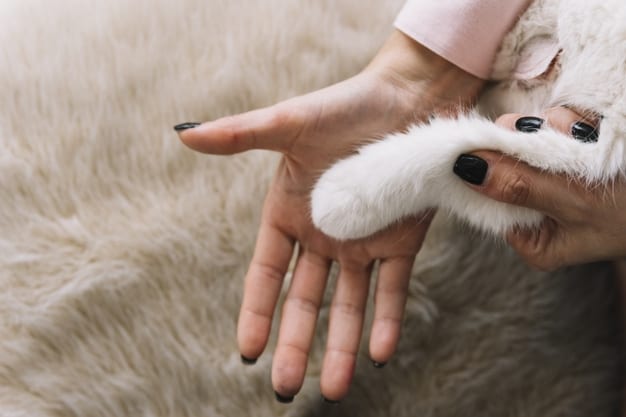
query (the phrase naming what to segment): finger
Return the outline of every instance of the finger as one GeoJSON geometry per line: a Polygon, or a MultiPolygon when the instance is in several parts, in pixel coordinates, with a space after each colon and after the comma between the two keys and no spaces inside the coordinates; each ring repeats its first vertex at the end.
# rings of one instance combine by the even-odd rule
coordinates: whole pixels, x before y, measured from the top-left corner
{"type": "Polygon", "coordinates": [[[368,293],[370,268],[348,267],[342,265],[337,282],[336,288],[331,307],[328,337],[326,349],[323,362],[320,385],[322,394],[328,401],[338,401],[346,396],[353,376],[361,337],[366,303],[368,293]]]}
{"type": "Polygon", "coordinates": [[[530,229],[528,228],[521,229],[517,228],[508,232],[506,236],[507,243],[522,257],[526,263],[535,268],[544,271],[552,271],[561,265],[562,261],[560,254],[560,250],[563,246],[557,237],[559,233],[559,228],[554,219],[549,218],[545,218],[539,227],[530,229]]]}
{"type": "Polygon", "coordinates": [[[407,297],[410,278],[414,257],[389,258],[380,262],[375,294],[375,310],[370,339],[370,356],[376,367],[380,367],[387,363],[395,351],[399,340],[403,316],[407,297]]]}
{"type": "Polygon", "coordinates": [[[465,183],[475,190],[495,200],[515,205],[534,209],[556,218],[565,220],[578,217],[579,213],[585,209],[586,203],[583,197],[585,191],[582,185],[566,176],[546,173],[514,159],[494,152],[486,151],[473,152],[469,158],[477,165],[486,170],[483,182],[478,185],[465,183]]]}
{"type": "Polygon", "coordinates": [[[504,114],[500,116],[496,119],[495,124],[508,129],[512,130],[516,130],[515,124],[520,118],[528,116],[520,113],[510,113],[508,114],[504,114]]]}
{"type": "Polygon", "coordinates": [[[606,258],[606,243],[602,238],[598,239],[597,235],[584,233],[584,230],[574,230],[563,226],[553,219],[548,217],[541,224],[538,228],[531,229],[515,230],[509,232],[506,237],[509,244],[528,264],[542,271],[552,271],[560,267],[567,265],[581,264],[606,258]]]}
{"type": "Polygon", "coordinates": [[[279,335],[272,366],[272,383],[275,390],[281,397],[290,400],[301,388],[304,378],[307,365],[308,356],[313,339],[318,313],[322,300],[330,266],[330,261],[314,253],[304,250],[298,258],[289,290],[283,305],[279,335]]]}
{"type": "Polygon", "coordinates": [[[507,233],[507,241],[520,256],[530,265],[541,270],[550,271],[563,266],[580,264],[617,258],[623,254],[623,235],[616,241],[610,238],[610,233],[598,230],[598,225],[589,223],[589,216],[578,218],[578,225],[574,222],[563,224],[549,217],[545,218],[538,228],[521,230],[514,230],[507,233]]]}
{"type": "Polygon", "coordinates": [[[293,142],[303,128],[305,120],[302,100],[297,98],[269,107],[233,116],[224,117],[215,121],[205,123],[195,126],[191,124],[184,124],[192,127],[183,130],[177,129],[180,137],[184,144],[197,151],[213,154],[232,154],[254,149],[274,150],[284,152],[290,148],[293,142]]]}
{"type": "Polygon", "coordinates": [[[547,122],[548,126],[560,131],[571,136],[575,139],[585,142],[593,142],[597,141],[600,118],[598,114],[588,111],[576,110],[566,107],[561,106],[551,108],[545,111],[543,115],[547,122]]]}
{"type": "Polygon", "coordinates": [[[267,222],[262,222],[257,240],[254,254],[245,279],[243,299],[238,322],[237,337],[239,349],[245,363],[253,363],[261,354],[266,346],[270,331],[273,314],[280,292],[285,274],[287,270],[293,250],[294,244],[291,238],[267,222]]]}
{"type": "Polygon", "coordinates": [[[600,116],[593,112],[587,111],[576,110],[566,107],[561,106],[548,109],[539,115],[525,115],[517,113],[506,114],[499,116],[495,123],[500,126],[513,130],[517,130],[532,133],[543,127],[550,127],[576,139],[587,142],[597,140],[600,121],[600,116]]]}

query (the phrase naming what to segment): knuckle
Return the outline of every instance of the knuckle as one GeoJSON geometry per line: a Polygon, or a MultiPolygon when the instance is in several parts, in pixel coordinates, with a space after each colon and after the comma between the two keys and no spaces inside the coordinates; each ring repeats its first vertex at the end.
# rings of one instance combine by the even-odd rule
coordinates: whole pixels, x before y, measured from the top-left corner
{"type": "Polygon", "coordinates": [[[244,137],[244,132],[239,128],[234,127],[236,126],[230,126],[226,132],[225,133],[225,138],[230,142],[233,144],[237,144],[241,142],[243,137],[244,137]]]}
{"type": "Polygon", "coordinates": [[[549,272],[554,270],[561,266],[561,260],[557,253],[553,250],[555,229],[553,225],[548,222],[544,222],[541,227],[528,233],[521,235],[516,241],[514,245],[516,250],[528,265],[541,271],[549,272]]]}
{"type": "Polygon", "coordinates": [[[397,317],[389,315],[383,315],[385,316],[376,317],[375,320],[376,323],[381,324],[388,325],[394,327],[400,326],[402,323],[402,317],[397,317]]]}
{"type": "Polygon", "coordinates": [[[522,114],[518,113],[510,113],[508,114],[504,114],[500,116],[496,119],[495,124],[502,127],[510,129],[514,129],[515,122],[521,117],[522,117],[522,114]]]}
{"type": "Polygon", "coordinates": [[[228,116],[224,118],[224,122],[227,126],[224,132],[224,137],[231,147],[239,151],[249,148],[254,148],[258,142],[255,129],[241,124],[234,116],[228,116]]]}
{"type": "Polygon", "coordinates": [[[512,173],[506,175],[502,181],[499,191],[500,195],[499,196],[502,201],[516,205],[524,205],[528,202],[530,193],[530,182],[525,176],[518,174],[512,173]]]}
{"type": "Polygon", "coordinates": [[[320,303],[313,299],[305,297],[299,297],[296,296],[292,297],[288,297],[285,301],[285,307],[289,306],[295,308],[296,310],[310,314],[317,315],[320,307],[320,303]]]}
{"type": "Polygon", "coordinates": [[[349,249],[345,247],[339,257],[339,262],[342,270],[349,274],[360,275],[366,275],[372,266],[373,258],[364,246],[356,244],[358,245],[350,246],[349,249]]]}
{"type": "Polygon", "coordinates": [[[254,272],[263,277],[269,279],[273,281],[282,282],[284,278],[284,271],[278,267],[265,262],[260,261],[256,261],[251,264],[252,269],[254,267],[254,272]]]}
{"type": "Polygon", "coordinates": [[[329,345],[327,349],[327,352],[342,357],[346,357],[351,360],[355,358],[357,356],[357,352],[351,349],[345,348],[345,347],[329,345]]]}
{"type": "Polygon", "coordinates": [[[353,317],[355,316],[360,317],[363,313],[363,306],[359,305],[355,303],[347,302],[337,302],[332,305],[332,309],[336,312],[342,315],[347,316],[353,317]]]}
{"type": "Polygon", "coordinates": [[[288,353],[292,355],[296,354],[295,355],[306,358],[310,351],[310,347],[305,344],[300,344],[292,342],[280,342],[280,348],[283,349],[288,353]]]}
{"type": "Polygon", "coordinates": [[[542,271],[550,271],[555,267],[551,264],[553,262],[549,257],[545,256],[545,251],[541,244],[538,244],[535,239],[523,241],[518,249],[518,252],[527,264],[533,268],[542,271]]]}
{"type": "Polygon", "coordinates": [[[293,112],[288,108],[278,105],[272,106],[272,111],[269,119],[269,123],[276,126],[281,126],[287,124],[291,120],[293,116],[293,112]]]}
{"type": "Polygon", "coordinates": [[[255,305],[251,305],[253,306],[244,306],[241,311],[246,313],[251,317],[257,320],[261,319],[262,320],[266,320],[271,318],[271,316],[264,310],[255,305]]]}

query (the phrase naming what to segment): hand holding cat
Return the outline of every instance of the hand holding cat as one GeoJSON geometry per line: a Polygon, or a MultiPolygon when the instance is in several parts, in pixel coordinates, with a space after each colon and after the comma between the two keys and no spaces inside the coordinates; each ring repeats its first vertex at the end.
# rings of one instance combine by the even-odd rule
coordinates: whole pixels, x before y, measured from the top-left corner
{"type": "MultiPolygon", "coordinates": [[[[537,230],[517,230],[507,233],[507,241],[528,263],[540,269],[549,270],[568,265],[618,258],[626,255],[626,184],[620,179],[606,186],[601,185],[591,188],[566,177],[542,172],[518,161],[494,152],[479,151],[471,153],[486,162],[483,181],[481,185],[467,184],[476,191],[496,200],[537,210],[547,215],[545,220],[537,230]]],[[[593,117],[584,117],[572,110],[560,107],[549,109],[539,118],[524,118],[518,114],[502,115],[496,123],[504,127],[533,130],[531,125],[535,123],[537,128],[541,128],[541,120],[562,132],[582,138],[592,133],[600,121],[593,117]]]]}

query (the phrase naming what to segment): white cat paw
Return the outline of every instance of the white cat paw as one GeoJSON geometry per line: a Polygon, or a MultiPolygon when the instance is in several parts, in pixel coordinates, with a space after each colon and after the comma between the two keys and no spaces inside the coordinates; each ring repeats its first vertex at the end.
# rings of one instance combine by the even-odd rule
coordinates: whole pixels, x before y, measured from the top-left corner
{"type": "Polygon", "coordinates": [[[372,207],[372,202],[368,198],[368,187],[367,182],[355,180],[354,176],[350,174],[351,170],[344,167],[347,161],[342,161],[322,175],[312,192],[311,211],[313,223],[324,233],[339,240],[355,239],[367,236],[385,227],[374,215],[378,211],[372,207]]]}

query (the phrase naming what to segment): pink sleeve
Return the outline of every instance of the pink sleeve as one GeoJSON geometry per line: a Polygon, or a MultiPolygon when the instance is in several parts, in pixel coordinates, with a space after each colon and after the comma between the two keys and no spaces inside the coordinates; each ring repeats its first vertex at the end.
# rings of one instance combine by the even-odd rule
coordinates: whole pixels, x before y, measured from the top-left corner
{"type": "Polygon", "coordinates": [[[500,44],[505,35],[528,6],[531,0],[408,0],[395,21],[396,28],[431,50],[464,70],[486,80],[490,75],[492,64],[500,44]]]}

